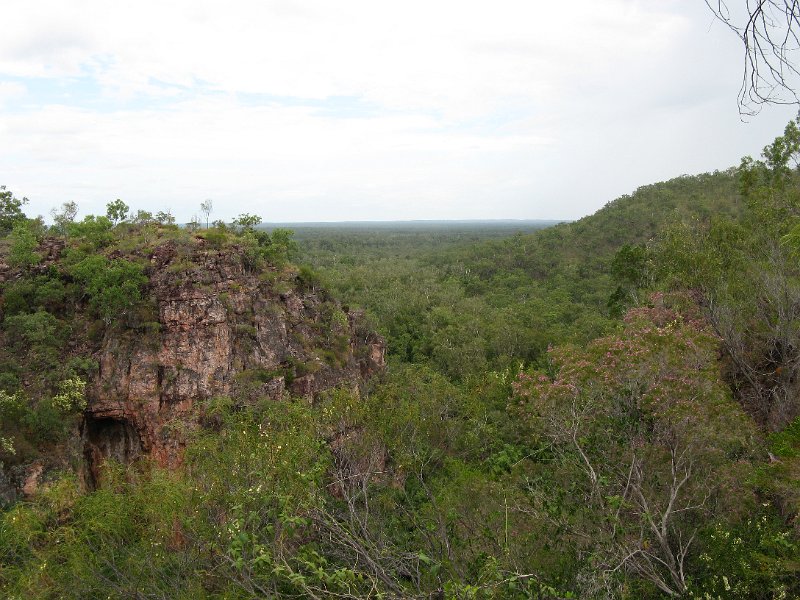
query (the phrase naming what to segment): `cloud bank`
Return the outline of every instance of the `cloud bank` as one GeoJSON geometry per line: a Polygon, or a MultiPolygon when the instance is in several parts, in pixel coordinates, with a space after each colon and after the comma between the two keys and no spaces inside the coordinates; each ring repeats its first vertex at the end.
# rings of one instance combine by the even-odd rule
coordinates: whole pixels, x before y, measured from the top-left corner
{"type": "Polygon", "coordinates": [[[326,2],[276,0],[238,1],[223,7],[219,2],[138,2],[134,5],[84,0],[69,3],[32,1],[4,7],[4,32],[0,44],[0,183],[31,199],[30,213],[42,213],[67,200],[78,201],[83,213],[103,212],[106,203],[118,196],[136,208],[173,211],[180,221],[189,219],[204,198],[214,199],[214,217],[229,219],[245,211],[259,214],[268,221],[507,218],[576,218],[593,211],[615,197],[654,180],[735,165],[743,154],[755,154],[794,115],[792,108],[769,108],[751,123],[741,123],[735,106],[741,55],[735,37],[713,20],[701,2],[676,0],[549,3],[533,2],[326,2]]]}

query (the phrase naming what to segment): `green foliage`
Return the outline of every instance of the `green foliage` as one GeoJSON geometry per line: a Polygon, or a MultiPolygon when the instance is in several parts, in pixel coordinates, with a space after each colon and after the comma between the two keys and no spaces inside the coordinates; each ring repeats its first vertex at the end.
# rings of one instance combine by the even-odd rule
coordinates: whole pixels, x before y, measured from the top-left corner
{"type": "MultiPolygon", "coordinates": [[[[13,440],[0,436],[0,453],[13,455],[17,453],[13,443],[13,440]]],[[[0,466],[2,465],[2,461],[0,461],[0,466]]]]}
{"type": "Polygon", "coordinates": [[[24,277],[12,282],[7,283],[3,290],[3,310],[6,315],[12,315],[24,312],[28,312],[32,309],[42,309],[55,314],[63,309],[67,295],[67,289],[57,272],[50,270],[44,274],[31,277],[24,277]]]}
{"type": "Polygon", "coordinates": [[[0,391],[0,415],[2,415],[6,421],[16,418],[21,414],[24,407],[24,404],[19,394],[10,394],[5,391],[0,391]]]}
{"type": "Polygon", "coordinates": [[[156,213],[155,218],[160,225],[167,226],[171,226],[175,224],[175,217],[168,211],[160,211],[156,213]]]}
{"type": "Polygon", "coordinates": [[[252,268],[262,268],[267,264],[281,268],[297,256],[298,246],[292,238],[292,231],[285,229],[276,229],[271,233],[256,230],[251,227],[246,227],[239,225],[239,241],[243,247],[246,260],[252,268]]]}
{"type": "Polygon", "coordinates": [[[298,284],[301,290],[312,292],[316,291],[323,286],[321,275],[312,268],[305,265],[300,267],[297,277],[298,284]]]}
{"type": "Polygon", "coordinates": [[[82,412],[86,407],[87,403],[85,395],[86,381],[78,377],[63,380],[59,385],[59,389],[58,394],[53,397],[52,402],[53,406],[61,412],[66,414],[76,412],[82,412]]]}
{"type": "Polygon", "coordinates": [[[3,322],[4,329],[9,333],[13,345],[19,349],[52,348],[58,348],[68,334],[63,322],[59,321],[54,315],[43,310],[39,310],[34,313],[9,316],[3,322]]]}
{"type": "Polygon", "coordinates": [[[725,509],[724,495],[744,493],[737,488],[754,445],[755,432],[720,380],[716,364],[716,338],[700,321],[662,307],[629,310],[625,334],[597,339],[586,348],[565,347],[551,350],[552,373],[523,374],[517,389],[521,405],[520,414],[530,425],[531,434],[550,441],[558,458],[554,466],[564,482],[572,481],[571,525],[593,542],[597,585],[609,586],[602,578],[622,569],[635,573],[669,595],[686,594],[692,582],[686,576],[688,562],[697,554],[685,542],[696,535],[698,520],[725,509]],[[709,498],[721,498],[713,505],[709,498]]]}
{"type": "Polygon", "coordinates": [[[18,199],[14,197],[13,193],[4,186],[0,186],[0,237],[9,233],[14,227],[15,223],[25,220],[26,216],[22,210],[22,206],[28,202],[27,198],[18,199]]]}
{"type": "Polygon", "coordinates": [[[87,243],[91,249],[97,250],[109,246],[114,240],[114,235],[112,231],[114,223],[107,217],[101,216],[87,215],[82,221],[78,222],[73,221],[66,224],[67,235],[75,240],[87,243]]]}
{"type": "Polygon", "coordinates": [[[74,222],[78,212],[78,205],[73,201],[63,203],[59,209],[53,208],[51,211],[51,215],[54,223],[53,228],[53,232],[59,235],[65,236],[68,235],[68,227],[70,223],[74,222]]]}
{"type": "Polygon", "coordinates": [[[208,243],[211,247],[217,250],[220,250],[224,248],[229,239],[227,233],[222,228],[215,227],[215,228],[206,230],[202,235],[202,236],[208,243]]]}
{"type": "Polygon", "coordinates": [[[194,574],[187,570],[191,565],[189,551],[185,556],[177,552],[175,537],[181,514],[187,507],[185,485],[161,472],[145,480],[125,480],[126,473],[112,468],[109,473],[110,486],[91,494],[81,496],[77,480],[66,476],[50,486],[30,504],[18,506],[0,516],[0,560],[6,567],[0,574],[0,588],[6,597],[45,598],[55,589],[61,598],[126,598],[143,594],[167,595],[177,587],[185,591],[187,597],[204,597],[194,574]]]}
{"type": "Polygon", "coordinates": [[[147,281],[142,268],[139,264],[121,258],[110,260],[98,253],[87,257],[71,267],[70,271],[72,276],[83,285],[88,296],[90,304],[97,314],[107,322],[131,310],[141,300],[141,288],[147,281]]]}
{"type": "Polygon", "coordinates": [[[269,261],[279,265],[282,265],[296,258],[299,250],[297,243],[293,240],[293,231],[288,229],[278,228],[271,232],[268,243],[264,244],[267,249],[266,257],[269,261]]]}
{"type": "Polygon", "coordinates": [[[625,243],[615,255],[611,264],[611,273],[615,280],[634,288],[644,287],[648,282],[647,264],[648,258],[646,247],[640,246],[633,246],[625,243]]]}
{"type": "MultiPolygon", "coordinates": [[[[226,393],[195,405],[202,430],[183,429],[189,437],[184,464],[167,473],[143,461],[130,468],[107,462],[99,490],[82,494],[70,477],[47,482],[36,496],[0,514],[0,595],[19,598],[250,597],[522,598],[791,597],[797,594],[797,536],[789,525],[798,505],[798,426],[793,410],[797,289],[798,174],[789,166],[797,154],[798,129],[790,127],[759,161],[743,161],[740,199],[735,169],[646,186],[578,222],[512,235],[509,228],[377,229],[298,228],[297,233],[259,229],[260,217],[242,214],[230,229],[219,223],[199,233],[171,226],[172,215],[141,212],[129,223],[122,212],[62,224],[68,246],[54,267],[33,270],[3,285],[0,371],[0,454],[6,465],[21,465],[62,446],[84,405],[86,386],[98,367],[90,357],[113,322],[123,335],[142,335],[156,319],[153,305],[141,301],[146,277],[137,257],[154,256],[153,245],[168,239],[175,254],[167,275],[203,285],[205,258],[230,251],[241,255],[248,274],[270,283],[269,296],[300,289],[320,318],[303,318],[295,342],[313,358],[280,357],[275,367],[240,371],[226,393]],[[310,401],[260,399],[266,382],[312,374],[322,382],[349,358],[351,339],[375,340],[365,323],[375,323],[388,340],[389,368],[358,391],[337,388],[310,401]],[[766,445],[731,393],[749,410],[740,359],[748,359],[768,390],[783,390],[769,405],[783,407],[766,445]],[[690,288],[688,294],[646,297],[654,286],[690,288]]],[[[235,324],[238,334],[253,336],[252,323],[235,324]]]]}
{"type": "Polygon", "coordinates": [[[188,597],[251,597],[253,590],[269,590],[272,597],[305,597],[311,592],[325,596],[346,593],[363,598],[375,584],[357,570],[321,554],[315,547],[312,515],[323,507],[322,478],[327,466],[327,454],[316,436],[309,407],[292,404],[282,406],[266,405],[251,413],[223,412],[224,426],[217,436],[202,432],[187,451],[187,478],[152,469],[144,477],[109,463],[102,488],[90,494],[79,494],[75,482],[67,477],[44,491],[33,502],[0,514],[0,591],[7,596],[48,597],[49,590],[59,590],[60,596],[69,598],[101,597],[125,598],[138,594],[173,597],[174,589],[185,589],[188,597]]]}
{"type": "Polygon", "coordinates": [[[43,398],[24,414],[21,420],[21,424],[27,433],[26,437],[40,446],[50,445],[64,439],[70,428],[75,424],[74,420],[66,419],[62,406],[56,404],[53,398],[43,398]]]}
{"type": "Polygon", "coordinates": [[[121,200],[117,199],[108,203],[107,208],[106,217],[115,225],[120,222],[127,220],[130,207],[121,200]]]}
{"type": "Polygon", "coordinates": [[[252,232],[262,221],[260,216],[243,213],[233,220],[232,223],[240,233],[252,232]]]}
{"type": "Polygon", "coordinates": [[[41,256],[36,251],[38,244],[38,240],[35,231],[35,222],[24,219],[19,219],[14,221],[10,237],[11,245],[8,257],[9,264],[13,266],[26,268],[38,264],[41,260],[41,256]]]}
{"type": "Polygon", "coordinates": [[[625,243],[615,255],[611,263],[611,275],[618,286],[609,299],[608,304],[610,313],[615,316],[621,316],[627,307],[639,305],[640,299],[640,290],[651,284],[651,279],[648,250],[643,246],[633,246],[625,243]]]}
{"type": "Polygon", "coordinates": [[[701,541],[702,549],[697,558],[696,584],[691,587],[691,598],[733,598],[747,600],[786,598],[797,597],[800,593],[800,545],[791,532],[786,530],[778,515],[766,507],[760,507],[739,523],[734,524],[718,523],[704,531],[701,541]]]}
{"type": "Polygon", "coordinates": [[[800,269],[796,260],[792,231],[800,217],[800,174],[788,165],[798,157],[798,129],[793,121],[787,127],[785,133],[764,149],[764,161],[744,160],[739,173],[746,209],[738,219],[716,218],[707,223],[694,221],[677,225],[666,232],[657,251],[662,279],[666,285],[676,288],[691,288],[698,295],[705,314],[721,338],[729,366],[728,377],[739,401],[763,425],[773,430],[783,428],[796,414],[797,353],[800,346],[800,332],[796,325],[800,303],[800,269]]]}
{"type": "Polygon", "coordinates": [[[770,144],[764,147],[762,151],[763,160],[754,160],[749,156],[742,159],[740,170],[740,189],[744,197],[751,198],[763,195],[758,191],[767,188],[780,189],[790,182],[793,175],[790,162],[797,164],[797,159],[800,152],[800,129],[798,129],[798,120],[788,122],[783,136],[779,136],[770,144]]]}
{"type": "Polygon", "coordinates": [[[132,222],[137,225],[144,226],[151,225],[155,223],[155,218],[151,212],[139,209],[136,213],[132,218],[132,222]]]}
{"type": "Polygon", "coordinates": [[[781,431],[770,436],[770,442],[771,450],[776,456],[789,459],[800,458],[800,417],[798,417],[781,431]]]}

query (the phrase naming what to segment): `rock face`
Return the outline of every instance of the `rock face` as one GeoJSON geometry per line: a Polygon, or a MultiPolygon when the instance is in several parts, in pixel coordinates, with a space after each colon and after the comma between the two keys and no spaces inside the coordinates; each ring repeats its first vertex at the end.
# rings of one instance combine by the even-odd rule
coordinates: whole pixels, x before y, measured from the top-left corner
{"type": "Polygon", "coordinates": [[[361,315],[347,311],[320,292],[295,279],[293,283],[275,271],[248,272],[246,260],[229,250],[222,254],[199,244],[189,251],[170,241],[156,248],[151,256],[149,293],[153,319],[134,328],[112,327],[106,333],[98,355],[99,373],[87,390],[88,406],[82,430],[88,485],[95,486],[101,464],[111,457],[125,464],[145,454],[163,466],[180,464],[186,431],[198,427],[206,400],[216,397],[234,397],[242,403],[266,397],[278,400],[290,393],[312,399],[320,392],[340,385],[356,389],[365,379],[384,367],[384,342],[363,327],[361,315]]]}

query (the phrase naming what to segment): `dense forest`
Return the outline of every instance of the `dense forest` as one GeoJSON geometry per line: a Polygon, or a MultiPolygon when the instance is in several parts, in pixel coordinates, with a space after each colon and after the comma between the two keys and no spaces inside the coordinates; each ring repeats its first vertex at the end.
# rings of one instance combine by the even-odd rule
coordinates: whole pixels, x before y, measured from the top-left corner
{"type": "Polygon", "coordinates": [[[745,158],[737,168],[645,186],[578,221],[518,231],[506,227],[420,227],[268,229],[252,214],[207,226],[178,227],[170,214],[133,213],[120,199],[109,204],[107,215],[77,219],[74,204],[58,208],[52,226],[24,214],[26,200],[0,190],[0,595],[10,598],[793,598],[800,597],[800,176],[800,129],[793,121],[757,160],[745,158]],[[175,324],[201,332],[229,325],[230,364],[207,373],[179,356],[194,344],[175,324]],[[137,365],[155,381],[154,413],[174,418],[122,426],[97,436],[126,380],[125,419],[136,412],[136,390],[151,384],[137,365]],[[175,317],[177,302],[208,303],[217,321],[175,317]],[[263,349],[269,335],[286,342],[263,349]]]}

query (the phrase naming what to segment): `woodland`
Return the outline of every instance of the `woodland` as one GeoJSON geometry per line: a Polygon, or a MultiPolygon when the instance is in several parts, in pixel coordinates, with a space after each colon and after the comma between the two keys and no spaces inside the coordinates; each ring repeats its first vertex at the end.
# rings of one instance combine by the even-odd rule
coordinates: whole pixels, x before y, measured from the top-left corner
{"type": "MultiPolygon", "coordinates": [[[[8,598],[226,598],[609,598],[786,599],[800,597],[800,175],[800,127],[794,121],[755,159],[746,156],[738,167],[644,186],[578,221],[541,227],[333,228],[269,229],[253,214],[233,221],[177,226],[169,213],[132,212],[121,199],[109,204],[107,214],[79,219],[69,202],[54,212],[54,225],[24,215],[26,200],[0,189],[0,484],[0,596],[8,598]],[[276,400],[239,385],[229,396],[198,396],[191,409],[199,427],[176,423],[163,436],[181,441],[181,461],[165,465],[145,452],[130,461],[104,460],[97,481],[82,476],[88,415],[99,375],[98,345],[129,336],[163,343],[165,322],[154,295],[153,258],[165,244],[188,251],[169,268],[184,288],[204,284],[194,256],[240,257],[246,273],[280,297],[302,294],[319,309],[306,328],[317,336],[307,352],[319,364],[342,365],[348,347],[339,334],[352,311],[364,316],[354,335],[383,337],[386,366],[355,385],[335,386],[310,396],[286,391],[276,400]],[[35,487],[20,489],[31,464],[43,465],[35,487]]],[[[273,373],[245,373],[241,376],[298,381],[310,371],[296,360],[273,373]]]]}

